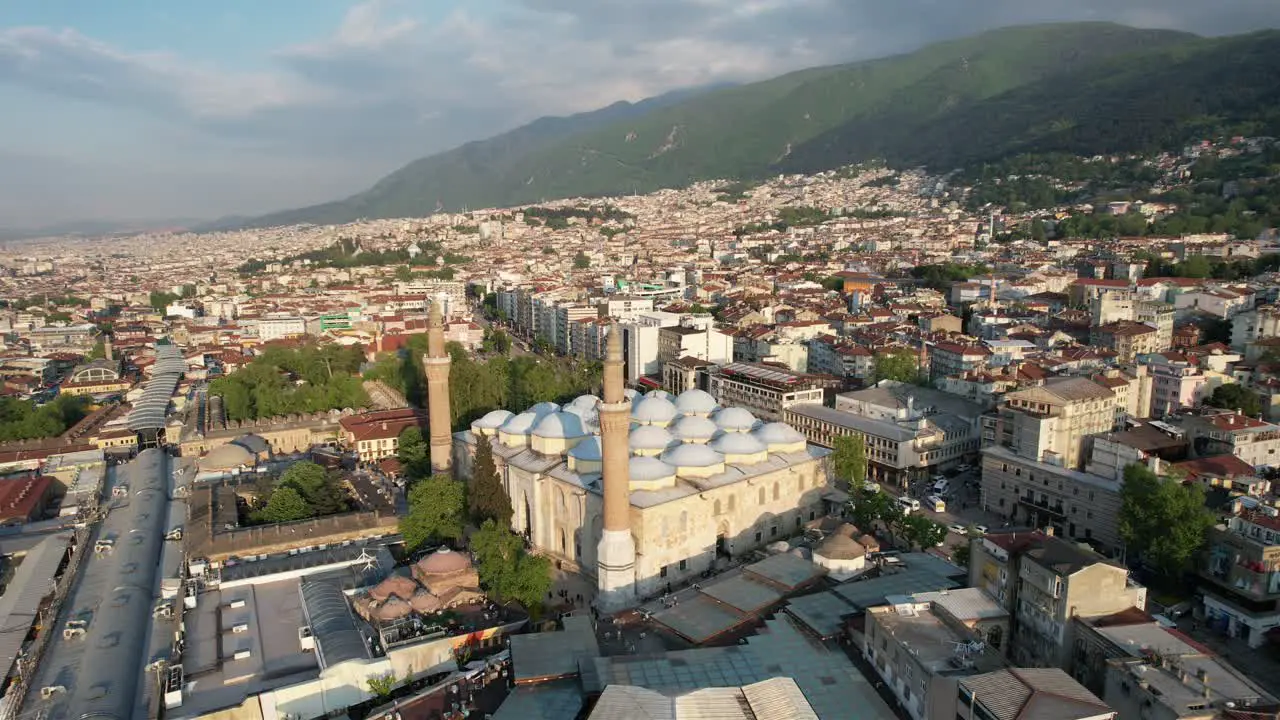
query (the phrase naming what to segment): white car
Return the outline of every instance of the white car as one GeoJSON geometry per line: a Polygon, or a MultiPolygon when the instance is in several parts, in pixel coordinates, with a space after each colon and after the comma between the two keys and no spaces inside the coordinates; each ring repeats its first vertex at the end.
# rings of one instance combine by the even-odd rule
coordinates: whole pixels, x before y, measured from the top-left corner
{"type": "Polygon", "coordinates": [[[901,510],[905,514],[909,514],[913,512],[919,512],[921,508],[920,500],[904,496],[898,499],[898,504],[901,510]]]}
{"type": "Polygon", "coordinates": [[[968,535],[968,528],[966,525],[958,523],[954,523],[948,526],[948,531],[962,535],[968,535]]]}
{"type": "Polygon", "coordinates": [[[873,493],[879,492],[881,488],[877,483],[870,481],[864,482],[863,488],[864,492],[873,493]]]}
{"type": "Polygon", "coordinates": [[[988,534],[989,530],[987,526],[979,524],[973,526],[974,530],[978,533],[984,535],[988,534]]]}

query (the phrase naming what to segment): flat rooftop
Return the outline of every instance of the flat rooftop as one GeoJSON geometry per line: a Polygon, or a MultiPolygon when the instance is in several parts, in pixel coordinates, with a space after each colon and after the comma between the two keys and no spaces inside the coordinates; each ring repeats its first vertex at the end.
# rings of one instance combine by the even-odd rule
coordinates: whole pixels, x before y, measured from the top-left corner
{"type": "Polygon", "coordinates": [[[571,616],[564,619],[564,631],[559,631],[517,635],[511,636],[511,653],[516,683],[534,683],[571,677],[579,673],[579,660],[597,657],[600,653],[593,622],[589,616],[571,616]]]}

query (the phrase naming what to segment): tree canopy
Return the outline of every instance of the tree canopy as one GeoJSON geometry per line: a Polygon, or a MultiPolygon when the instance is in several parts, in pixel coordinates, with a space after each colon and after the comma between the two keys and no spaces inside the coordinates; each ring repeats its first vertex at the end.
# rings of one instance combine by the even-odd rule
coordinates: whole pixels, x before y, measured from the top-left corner
{"type": "Polygon", "coordinates": [[[916,353],[904,347],[879,353],[875,357],[873,363],[873,377],[876,382],[883,380],[893,380],[898,382],[915,384],[919,379],[919,368],[916,353]]]}
{"type": "Polygon", "coordinates": [[[832,465],[837,481],[844,483],[848,483],[850,487],[860,487],[865,483],[868,465],[866,453],[865,438],[861,435],[843,435],[834,438],[833,443],[832,465]]]}
{"type": "Polygon", "coordinates": [[[482,435],[477,438],[477,444],[472,469],[471,486],[468,494],[470,514],[473,522],[477,525],[482,525],[485,520],[494,520],[500,527],[510,527],[513,511],[510,500],[501,483],[493,457],[492,446],[488,436],[482,435]]]}
{"type": "Polygon", "coordinates": [[[228,419],[236,421],[366,406],[370,402],[357,373],[364,359],[360,348],[334,345],[310,345],[295,349],[269,347],[250,363],[230,375],[216,379],[210,385],[210,393],[222,397],[228,419]]]}
{"type": "Polygon", "coordinates": [[[1204,403],[1214,407],[1232,410],[1238,410],[1247,416],[1256,417],[1262,413],[1263,409],[1261,397],[1255,392],[1237,383],[1233,383],[1218,386],[1204,403]]]}
{"type": "Polygon", "coordinates": [[[1125,467],[1119,518],[1119,530],[1128,550],[1149,563],[1167,580],[1176,581],[1204,544],[1208,530],[1213,524],[1213,515],[1206,509],[1203,487],[1193,484],[1186,484],[1170,478],[1161,478],[1144,465],[1135,463],[1125,467]]]}
{"type": "Polygon", "coordinates": [[[75,425],[89,413],[90,403],[89,398],[66,395],[60,395],[51,402],[38,406],[32,401],[0,396],[0,441],[9,441],[56,437],[75,425]]]}
{"type": "Polygon", "coordinates": [[[408,512],[400,518],[399,528],[407,550],[412,553],[430,543],[457,540],[463,536],[466,505],[464,484],[446,475],[435,475],[419,481],[411,486],[408,496],[408,512]]]}
{"type": "Polygon", "coordinates": [[[279,487],[273,491],[265,506],[260,512],[258,516],[259,521],[263,523],[285,523],[304,519],[311,516],[310,509],[300,493],[291,487],[279,487]]]}
{"type": "Polygon", "coordinates": [[[429,446],[423,437],[422,430],[416,426],[410,426],[401,431],[398,437],[397,452],[397,457],[405,477],[412,481],[423,479],[431,475],[432,471],[429,454],[429,446]]]}
{"type": "Polygon", "coordinates": [[[515,600],[534,613],[541,605],[551,585],[551,568],[549,559],[527,553],[522,539],[490,518],[470,537],[470,547],[476,558],[481,584],[491,596],[495,596],[502,600],[515,600]]]}

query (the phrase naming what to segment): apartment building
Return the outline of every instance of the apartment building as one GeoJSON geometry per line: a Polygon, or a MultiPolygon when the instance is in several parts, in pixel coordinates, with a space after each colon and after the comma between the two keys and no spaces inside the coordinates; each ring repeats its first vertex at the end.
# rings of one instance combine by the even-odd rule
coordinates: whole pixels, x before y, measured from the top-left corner
{"type": "Polygon", "coordinates": [[[980,501],[984,508],[1007,518],[1012,526],[1049,529],[1057,536],[1089,543],[1108,551],[1118,551],[1122,544],[1117,523],[1120,506],[1121,479],[1105,477],[1052,464],[1032,461],[997,446],[982,449],[980,501]]]}
{"type": "Polygon", "coordinates": [[[1114,399],[1114,413],[1113,428],[1118,429],[1123,428],[1129,421],[1149,418],[1151,413],[1153,380],[1146,366],[1138,365],[1124,368],[1108,368],[1091,376],[1091,380],[1112,392],[1114,399]]]}
{"type": "Polygon", "coordinates": [[[930,379],[935,382],[952,375],[959,375],[985,366],[992,351],[981,345],[965,345],[944,342],[929,346],[928,355],[930,379]]]}
{"type": "Polygon", "coordinates": [[[307,330],[306,320],[298,316],[286,316],[284,317],[264,317],[259,319],[257,323],[257,330],[258,338],[263,342],[305,335],[307,330]]]}
{"type": "Polygon", "coordinates": [[[1231,343],[1232,349],[1242,352],[1246,351],[1249,345],[1259,340],[1280,336],[1280,306],[1272,305],[1267,305],[1237,313],[1231,319],[1232,326],[1231,343]]]}
{"type": "Polygon", "coordinates": [[[970,585],[985,591],[1000,602],[1013,616],[1009,659],[1017,666],[1071,669],[1076,629],[1072,619],[1111,615],[1131,608],[1144,609],[1146,604],[1146,588],[1132,581],[1125,568],[1074,542],[1041,532],[1008,531],[971,539],[970,585]]]}
{"type": "Polygon", "coordinates": [[[841,342],[835,336],[824,335],[808,341],[808,363],[807,367],[810,372],[827,374],[843,378],[848,382],[864,384],[871,380],[874,374],[874,354],[867,348],[852,342],[841,342]]]}
{"type": "Polygon", "coordinates": [[[1206,390],[1208,378],[1195,361],[1185,354],[1173,352],[1164,352],[1148,356],[1143,363],[1149,369],[1152,379],[1151,406],[1150,411],[1152,416],[1163,417],[1173,414],[1183,409],[1197,406],[1211,392],[1206,390]]]}
{"type": "Polygon", "coordinates": [[[707,390],[722,407],[740,406],[749,410],[759,418],[768,422],[783,420],[785,408],[800,404],[822,404],[825,396],[824,384],[814,377],[767,365],[747,363],[731,363],[726,365],[708,368],[707,390]]]}
{"type": "Polygon", "coordinates": [[[623,323],[635,321],[639,315],[654,312],[654,301],[652,297],[642,297],[627,295],[611,295],[599,302],[598,307],[598,317],[614,319],[623,323]]]}
{"type": "Polygon", "coordinates": [[[580,304],[562,304],[555,307],[555,326],[554,337],[550,340],[557,352],[566,355],[582,354],[581,350],[573,346],[574,331],[579,320],[590,320],[598,317],[597,310],[594,306],[580,304]]]}
{"type": "Polygon", "coordinates": [[[999,407],[989,434],[984,432],[984,440],[1008,449],[1020,457],[1074,469],[1082,466],[1088,450],[1087,437],[1112,429],[1115,421],[1116,398],[1112,391],[1087,378],[1051,378],[1042,385],[1008,393],[999,407]]]}
{"type": "MultiPolygon", "coordinates": [[[[1155,327],[1142,323],[1130,321],[1119,321],[1090,328],[1090,345],[1115,351],[1118,362],[1127,363],[1132,362],[1139,355],[1161,351],[1159,332],[1155,327]]],[[[1165,344],[1163,350],[1170,346],[1165,344]]],[[[1170,326],[1170,340],[1172,331],[1170,326]]]]}
{"type": "MultiPolygon", "coordinates": [[[[862,647],[863,656],[898,700],[903,710],[914,720],[953,718],[958,681],[964,677],[1001,668],[1004,663],[999,651],[987,645],[981,635],[966,627],[937,603],[912,601],[870,608],[866,611],[862,647]]],[[[988,601],[998,613],[1002,611],[988,601]]]]}
{"type": "Polygon", "coordinates": [[[657,358],[658,362],[664,364],[681,358],[690,357],[719,364],[727,364],[733,360],[733,338],[710,327],[699,328],[681,324],[673,326],[660,328],[658,332],[658,347],[657,358]]]}
{"type": "Polygon", "coordinates": [[[1187,417],[1183,423],[1192,444],[1192,452],[1197,456],[1207,456],[1230,454],[1254,467],[1280,465],[1280,426],[1264,421],[1226,410],[1206,409],[1202,415],[1187,417]]]}
{"type": "Polygon", "coordinates": [[[1206,619],[1211,625],[1229,636],[1245,640],[1253,648],[1265,642],[1267,632],[1280,626],[1280,519],[1274,509],[1263,506],[1260,510],[1240,512],[1210,530],[1200,574],[1206,582],[1202,586],[1206,619]]]}
{"type": "Polygon", "coordinates": [[[1174,306],[1167,303],[1151,300],[1137,300],[1134,304],[1132,320],[1156,328],[1155,352],[1161,352],[1171,349],[1173,342],[1173,337],[1176,315],[1174,306]]]}
{"type": "Polygon", "coordinates": [[[1116,711],[1061,670],[1054,668],[1008,668],[963,678],[958,681],[958,691],[953,704],[945,716],[937,716],[937,720],[1020,720],[1034,718],[1053,718],[1057,720],[1114,720],[1117,716],[1116,711]]]}

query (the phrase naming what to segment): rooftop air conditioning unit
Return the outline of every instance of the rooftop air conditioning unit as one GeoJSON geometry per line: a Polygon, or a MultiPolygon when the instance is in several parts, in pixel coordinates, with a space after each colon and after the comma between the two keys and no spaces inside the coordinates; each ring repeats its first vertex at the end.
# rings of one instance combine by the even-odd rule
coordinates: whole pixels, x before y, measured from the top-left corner
{"type": "Polygon", "coordinates": [[[50,686],[41,687],[40,694],[42,699],[47,700],[51,699],[56,694],[65,694],[67,690],[66,686],[58,685],[54,685],[50,686]]]}

